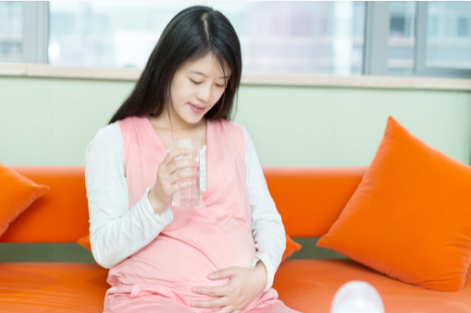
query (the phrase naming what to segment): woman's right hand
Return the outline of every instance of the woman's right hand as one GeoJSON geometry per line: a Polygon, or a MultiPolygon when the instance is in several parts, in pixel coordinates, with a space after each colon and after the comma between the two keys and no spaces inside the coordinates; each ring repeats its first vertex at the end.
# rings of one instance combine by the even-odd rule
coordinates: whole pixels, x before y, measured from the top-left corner
{"type": "Polygon", "coordinates": [[[179,182],[177,181],[187,178],[198,178],[198,173],[197,168],[198,164],[194,159],[196,153],[192,150],[181,148],[183,149],[174,150],[170,151],[159,165],[155,184],[148,194],[149,201],[154,209],[155,213],[160,214],[164,211],[165,207],[168,206],[172,199],[173,194],[179,191],[189,187],[195,184],[195,180],[179,182]],[[188,156],[176,160],[177,157],[186,155],[188,156]],[[185,168],[192,168],[192,170],[181,170],[185,168]]]}

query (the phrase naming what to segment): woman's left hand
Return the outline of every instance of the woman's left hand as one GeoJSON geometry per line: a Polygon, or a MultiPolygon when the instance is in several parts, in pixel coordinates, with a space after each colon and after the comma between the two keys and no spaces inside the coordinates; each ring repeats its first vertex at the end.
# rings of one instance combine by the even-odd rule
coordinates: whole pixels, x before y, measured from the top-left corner
{"type": "Polygon", "coordinates": [[[224,286],[216,287],[195,287],[191,290],[198,294],[213,296],[219,296],[219,298],[206,301],[195,301],[191,303],[192,306],[202,308],[221,308],[214,313],[240,313],[252,302],[255,297],[264,291],[267,283],[267,274],[265,266],[262,261],[259,261],[254,269],[239,267],[231,267],[212,273],[208,278],[215,280],[229,278],[229,283],[224,286]]]}

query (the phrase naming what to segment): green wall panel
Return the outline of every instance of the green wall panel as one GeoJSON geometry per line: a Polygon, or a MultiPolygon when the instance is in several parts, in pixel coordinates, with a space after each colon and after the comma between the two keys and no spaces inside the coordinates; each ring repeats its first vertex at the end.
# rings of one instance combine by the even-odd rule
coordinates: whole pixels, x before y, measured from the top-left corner
{"type": "MultiPolygon", "coordinates": [[[[270,86],[242,85],[237,99],[238,109],[234,119],[248,129],[255,143],[262,165],[267,166],[365,166],[369,165],[382,138],[388,115],[392,115],[410,131],[428,144],[459,161],[469,164],[471,160],[471,92],[460,91],[309,87],[293,86],[270,86]]],[[[99,128],[105,126],[113,114],[133,88],[135,81],[119,81],[14,77],[0,76],[0,162],[9,165],[31,165],[84,166],[86,147],[99,128]]]]}

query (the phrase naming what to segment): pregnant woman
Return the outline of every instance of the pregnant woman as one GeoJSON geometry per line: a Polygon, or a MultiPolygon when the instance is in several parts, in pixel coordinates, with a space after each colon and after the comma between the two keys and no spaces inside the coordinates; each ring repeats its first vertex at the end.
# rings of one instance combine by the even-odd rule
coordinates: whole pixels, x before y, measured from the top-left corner
{"type": "Polygon", "coordinates": [[[114,115],[108,125],[100,129],[87,148],[86,157],[86,185],[89,204],[91,244],[94,258],[102,266],[110,269],[107,282],[112,286],[105,295],[104,312],[170,312],[174,313],[207,312],[234,313],[248,312],[292,313],[297,312],[285,306],[271,286],[286,244],[284,227],[269,192],[252,140],[244,127],[230,120],[234,98],[240,84],[242,63],[239,39],[227,18],[219,12],[204,6],[193,6],[178,13],[166,27],[151,55],[134,89],[114,115]],[[190,186],[183,178],[198,178],[196,171],[178,171],[196,165],[192,159],[177,159],[190,151],[182,149],[169,152],[171,138],[199,138],[202,146],[200,153],[200,205],[191,207],[175,207],[170,204],[174,193],[190,186]]]}

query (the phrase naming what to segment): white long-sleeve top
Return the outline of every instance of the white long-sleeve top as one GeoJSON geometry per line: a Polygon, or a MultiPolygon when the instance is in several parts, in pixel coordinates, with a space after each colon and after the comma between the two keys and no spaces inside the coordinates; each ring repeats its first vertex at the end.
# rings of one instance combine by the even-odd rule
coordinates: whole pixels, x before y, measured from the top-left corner
{"type": "MultiPolygon", "coordinates": [[[[173,211],[168,205],[161,214],[156,214],[147,197],[152,186],[148,187],[145,193],[135,206],[129,209],[127,181],[125,175],[124,152],[120,128],[117,123],[112,123],[100,129],[87,147],[86,156],[85,178],[90,218],[90,238],[93,256],[98,264],[105,268],[111,268],[149,244],[173,219],[173,211]]],[[[258,261],[262,260],[267,270],[267,283],[265,291],[272,286],[275,273],[279,265],[286,246],[285,230],[280,216],[268,190],[265,178],[252,140],[246,129],[242,125],[245,141],[246,184],[252,213],[252,231],[257,252],[252,263],[252,267],[256,266],[258,261]]],[[[206,145],[200,150],[200,190],[206,190],[206,145]]]]}

